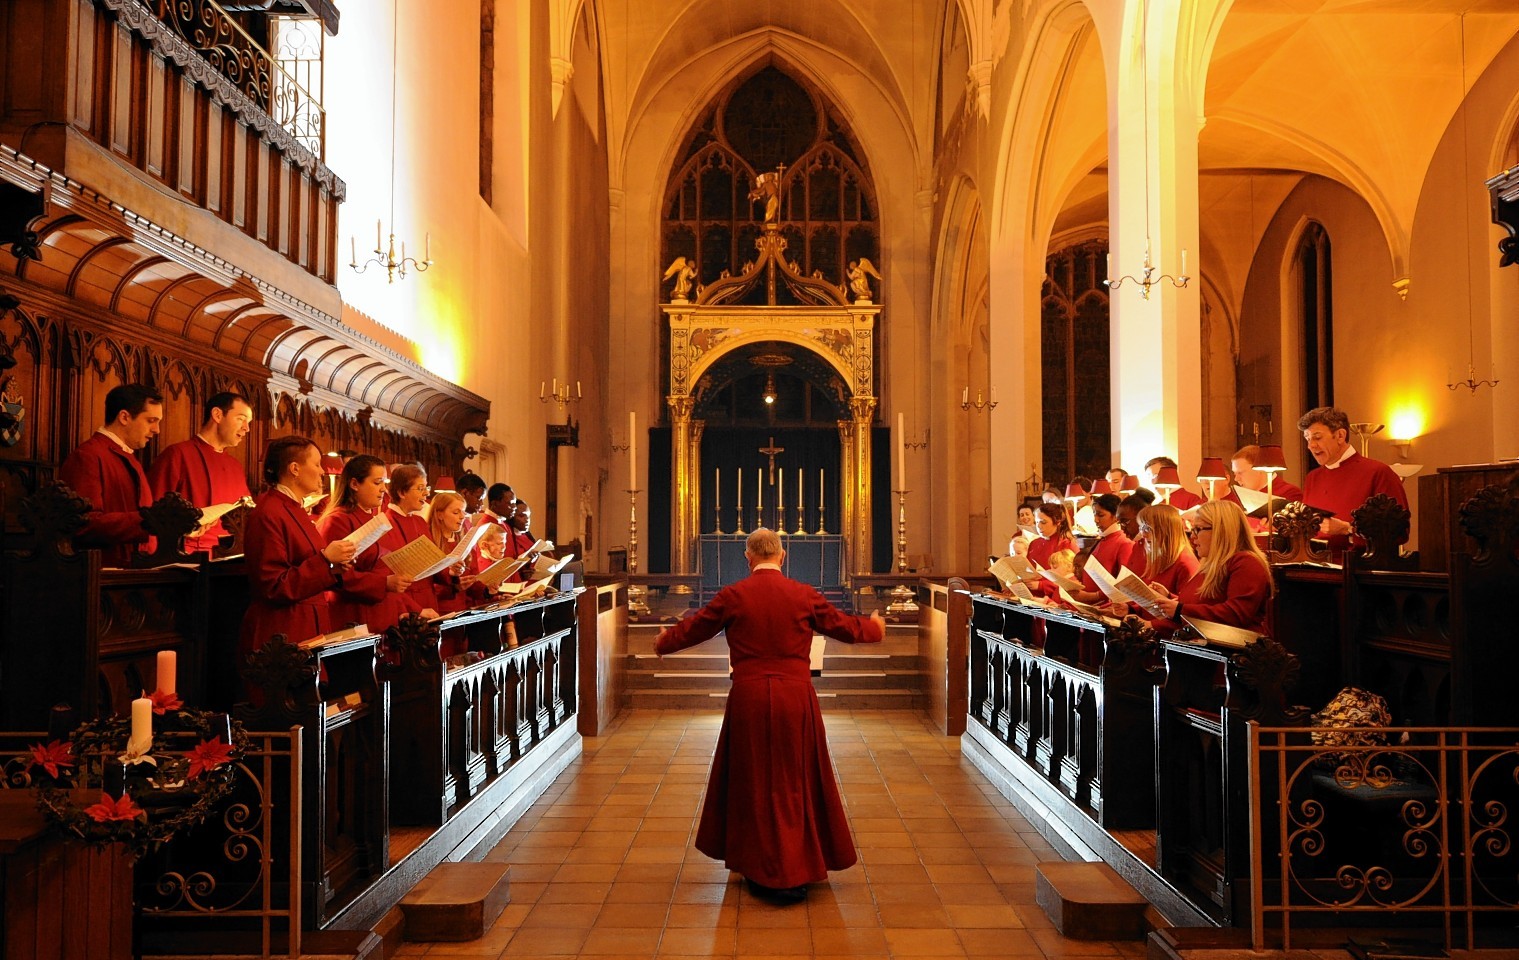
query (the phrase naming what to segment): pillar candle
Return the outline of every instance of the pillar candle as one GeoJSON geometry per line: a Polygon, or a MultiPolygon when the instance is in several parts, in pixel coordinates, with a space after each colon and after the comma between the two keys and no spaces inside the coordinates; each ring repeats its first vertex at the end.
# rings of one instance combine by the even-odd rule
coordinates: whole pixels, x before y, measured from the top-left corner
{"type": "Polygon", "coordinates": [[[756,509],[759,513],[760,519],[760,525],[763,525],[763,489],[766,473],[765,469],[761,469],[758,473],[757,478],[757,488],[756,509]]]}
{"type": "Polygon", "coordinates": [[[825,478],[825,469],[820,468],[819,477],[819,489],[818,508],[820,512],[820,529],[823,524],[822,516],[826,506],[825,478]]]}
{"type": "Polygon", "coordinates": [[[898,490],[906,490],[905,436],[905,415],[899,412],[897,419],[896,444],[898,463],[898,490]]]}
{"type": "Polygon", "coordinates": [[[797,493],[798,527],[802,527],[802,513],[804,509],[804,478],[803,469],[798,467],[797,493]]]}
{"type": "MultiPolygon", "coordinates": [[[[784,503],[784,468],[778,473],[778,487],[776,500],[778,509],[783,512],[785,508],[784,503]]],[[[779,526],[784,526],[783,519],[779,526]]]]}
{"type": "Polygon", "coordinates": [[[740,512],[739,525],[742,526],[742,521],[741,512],[743,508],[742,495],[743,490],[742,473],[742,466],[737,469],[737,508],[740,512]]]}
{"type": "Polygon", "coordinates": [[[131,711],[131,729],[127,752],[134,754],[146,753],[151,748],[153,704],[151,699],[144,697],[133,700],[131,711]]]}
{"type": "Polygon", "coordinates": [[[172,694],[176,692],[177,669],[177,653],[173,650],[164,650],[157,653],[156,664],[157,668],[156,672],[157,690],[167,694],[172,694]]]}
{"type": "Polygon", "coordinates": [[[721,509],[721,479],[720,467],[715,470],[715,482],[714,486],[715,500],[714,507],[717,526],[721,528],[721,521],[720,517],[721,509]]]}
{"type": "Polygon", "coordinates": [[[637,475],[637,449],[636,426],[636,415],[635,411],[629,411],[628,418],[629,428],[629,490],[638,490],[637,475]]]}

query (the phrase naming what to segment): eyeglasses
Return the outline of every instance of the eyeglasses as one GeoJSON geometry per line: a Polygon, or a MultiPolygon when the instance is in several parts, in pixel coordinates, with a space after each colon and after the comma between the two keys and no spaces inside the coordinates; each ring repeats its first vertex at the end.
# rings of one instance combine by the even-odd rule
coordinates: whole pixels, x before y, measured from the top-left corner
{"type": "Polygon", "coordinates": [[[1194,538],[1198,535],[1205,532],[1209,532],[1214,528],[1211,526],[1194,526],[1189,532],[1189,536],[1194,538]]]}

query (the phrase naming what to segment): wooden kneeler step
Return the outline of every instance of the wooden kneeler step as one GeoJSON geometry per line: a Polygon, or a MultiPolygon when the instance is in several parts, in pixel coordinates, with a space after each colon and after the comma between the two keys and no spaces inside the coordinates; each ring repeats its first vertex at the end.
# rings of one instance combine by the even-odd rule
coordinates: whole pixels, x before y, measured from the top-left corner
{"type": "Polygon", "coordinates": [[[1036,901],[1061,935],[1069,939],[1092,940],[1144,939],[1149,931],[1145,914],[1149,903],[1104,862],[1045,862],[1037,865],[1036,901]]]}
{"type": "Polygon", "coordinates": [[[467,941],[482,938],[510,901],[509,881],[510,864],[495,862],[446,862],[438,865],[403,898],[399,905],[404,917],[404,936],[407,941],[467,941]]]}

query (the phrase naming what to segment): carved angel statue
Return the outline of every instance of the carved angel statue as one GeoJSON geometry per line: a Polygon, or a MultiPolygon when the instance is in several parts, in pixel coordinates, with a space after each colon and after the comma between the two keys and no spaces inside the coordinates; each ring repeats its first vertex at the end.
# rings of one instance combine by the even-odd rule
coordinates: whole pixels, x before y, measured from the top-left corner
{"type": "Polygon", "coordinates": [[[687,302],[692,286],[692,282],[696,276],[696,268],[683,255],[675,259],[668,267],[661,278],[666,281],[674,277],[675,281],[671,299],[673,303],[687,302]]]}
{"type": "Polygon", "coordinates": [[[856,303],[872,303],[872,292],[868,277],[873,277],[879,280],[883,278],[868,258],[863,257],[858,260],[850,262],[847,271],[850,289],[854,296],[856,303]]]}
{"type": "Polygon", "coordinates": [[[770,171],[756,175],[753,187],[747,196],[751,203],[762,199],[765,204],[764,222],[768,224],[777,222],[781,188],[780,172],[770,171]]]}

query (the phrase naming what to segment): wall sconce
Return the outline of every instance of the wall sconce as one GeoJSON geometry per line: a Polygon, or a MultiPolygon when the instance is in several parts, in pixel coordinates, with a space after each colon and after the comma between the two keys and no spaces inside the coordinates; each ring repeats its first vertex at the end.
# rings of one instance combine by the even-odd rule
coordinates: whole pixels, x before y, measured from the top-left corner
{"type": "Polygon", "coordinates": [[[565,406],[573,402],[578,402],[582,397],[581,382],[577,379],[574,384],[574,392],[572,397],[570,385],[568,380],[561,384],[556,378],[552,380],[552,386],[543,381],[540,382],[540,401],[545,403],[552,400],[561,406],[565,406]]]}
{"type": "Polygon", "coordinates": [[[978,413],[984,409],[989,410],[995,409],[998,404],[995,387],[991,387],[989,399],[984,398],[982,391],[978,390],[975,400],[971,401],[968,387],[963,387],[962,392],[962,401],[960,405],[962,410],[969,410],[973,405],[978,413]]]}
{"type": "Polygon", "coordinates": [[[1409,457],[1412,438],[1408,438],[1402,439],[1389,437],[1388,441],[1398,452],[1400,460],[1406,461],[1409,457]]]}

